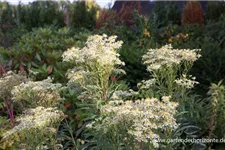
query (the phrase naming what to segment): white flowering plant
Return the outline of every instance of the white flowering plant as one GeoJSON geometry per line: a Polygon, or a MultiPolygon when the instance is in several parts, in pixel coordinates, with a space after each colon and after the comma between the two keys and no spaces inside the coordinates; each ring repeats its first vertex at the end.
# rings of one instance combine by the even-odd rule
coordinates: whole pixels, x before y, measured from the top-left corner
{"type": "Polygon", "coordinates": [[[97,101],[95,100],[107,101],[108,97],[107,96],[109,92],[110,82],[110,77],[115,73],[124,73],[124,71],[119,67],[125,64],[119,59],[119,55],[118,51],[122,45],[123,41],[117,41],[117,36],[108,36],[104,34],[102,35],[98,35],[90,36],[87,40],[86,45],[82,48],[77,48],[73,47],[69,49],[63,53],[63,61],[68,62],[75,64],[74,69],[68,71],[69,83],[75,83],[82,88],[83,92],[79,98],[82,100],[86,100],[97,101]]]}
{"type": "MultiPolygon", "coordinates": [[[[155,149],[160,147],[158,140],[161,138],[167,138],[171,137],[172,133],[178,126],[175,118],[176,112],[176,108],[179,104],[175,102],[170,102],[170,96],[163,96],[161,101],[155,98],[131,101],[130,100],[126,101],[120,100],[111,101],[107,104],[101,107],[101,117],[87,125],[87,128],[94,130],[95,134],[105,139],[105,143],[109,144],[111,140],[112,147],[116,148],[120,148],[124,147],[130,149],[144,149],[147,145],[147,149],[155,149]]],[[[100,143],[96,142],[101,146],[107,146],[99,140],[100,143]]]]}
{"type": "Polygon", "coordinates": [[[75,105],[77,109],[75,109],[77,126],[80,135],[85,133],[84,128],[88,121],[92,120],[99,115],[99,110],[102,105],[108,103],[112,98],[113,93],[120,89],[117,80],[120,75],[126,73],[120,68],[125,65],[119,58],[119,54],[118,52],[122,45],[122,41],[117,40],[117,36],[108,36],[104,34],[102,35],[96,35],[90,36],[87,40],[83,48],[73,47],[68,49],[62,56],[64,62],[71,63],[75,67],[67,71],[67,76],[69,79],[67,86],[70,89],[74,90],[74,95],[75,93],[77,101],[75,101],[75,105]]]}
{"type": "Polygon", "coordinates": [[[24,72],[21,72],[17,74],[11,71],[9,71],[0,78],[0,101],[4,102],[3,103],[3,107],[6,107],[11,123],[12,128],[14,125],[14,120],[15,116],[14,113],[15,113],[13,100],[12,99],[13,95],[12,97],[11,91],[14,87],[22,83],[27,81],[27,78],[24,72]]]}
{"type": "Polygon", "coordinates": [[[59,123],[64,117],[63,112],[57,109],[58,105],[62,99],[59,92],[63,88],[61,84],[54,84],[50,78],[42,81],[32,81],[28,78],[24,72],[22,72],[17,74],[11,71],[2,76],[0,79],[0,87],[1,99],[4,103],[4,109],[6,108],[9,118],[11,122],[11,128],[4,129],[0,130],[1,142],[7,148],[13,144],[16,148],[35,149],[40,149],[44,145],[48,145],[48,142],[52,142],[49,144],[51,148],[56,140],[55,137],[59,123]],[[20,113],[23,112],[23,114],[20,113]]]}
{"type": "Polygon", "coordinates": [[[62,88],[62,85],[58,83],[52,83],[52,79],[50,78],[40,81],[29,81],[25,83],[21,83],[20,85],[14,86],[14,87],[11,92],[12,96],[13,96],[12,99],[14,103],[18,103],[23,108],[30,108],[39,106],[48,107],[56,106],[61,102],[59,101],[63,99],[60,97],[60,93],[59,93],[62,88]]]}
{"type": "Polygon", "coordinates": [[[174,91],[174,87],[176,87],[176,83],[174,81],[178,78],[182,76],[183,74],[187,74],[190,69],[193,65],[193,63],[202,56],[199,53],[200,49],[192,49],[194,50],[186,49],[173,49],[172,45],[166,45],[158,49],[150,49],[143,57],[144,64],[148,65],[147,66],[147,71],[149,71],[155,80],[160,89],[163,93],[164,94],[172,95],[174,91]]]}
{"type": "Polygon", "coordinates": [[[17,147],[23,149],[21,148],[30,149],[42,149],[44,145],[55,145],[55,137],[57,130],[59,122],[63,120],[64,116],[63,112],[60,111],[56,108],[50,107],[46,108],[42,107],[38,107],[34,108],[25,110],[21,116],[17,118],[16,117],[16,121],[17,125],[13,128],[5,133],[3,136],[3,140],[5,140],[9,138],[15,138],[15,136],[19,138],[20,139],[17,143],[17,147]]]}

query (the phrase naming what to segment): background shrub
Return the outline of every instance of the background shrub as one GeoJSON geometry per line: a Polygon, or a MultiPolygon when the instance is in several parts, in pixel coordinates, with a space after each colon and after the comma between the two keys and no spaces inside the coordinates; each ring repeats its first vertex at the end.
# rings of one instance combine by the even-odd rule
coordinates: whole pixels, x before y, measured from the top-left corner
{"type": "Polygon", "coordinates": [[[191,1],[187,3],[184,8],[182,15],[182,22],[184,25],[193,24],[204,24],[204,12],[202,8],[200,3],[196,1],[191,1]]]}
{"type": "Polygon", "coordinates": [[[62,58],[61,59],[62,52],[75,45],[78,46],[82,46],[82,41],[85,41],[90,32],[84,29],[82,33],[78,31],[67,28],[63,28],[59,29],[52,26],[52,27],[33,29],[33,31],[29,33],[23,35],[16,44],[9,48],[5,49],[1,47],[0,53],[5,59],[9,60],[8,65],[13,69],[30,71],[30,75],[32,75],[37,80],[42,80],[50,76],[54,78],[54,81],[62,82],[65,81],[64,75],[68,68],[68,64],[63,63],[61,62],[62,58]],[[36,71],[39,74],[35,74],[36,71]]]}
{"type": "Polygon", "coordinates": [[[84,1],[77,1],[79,2],[74,2],[68,6],[69,12],[68,11],[70,18],[69,16],[70,20],[69,25],[70,27],[79,28],[84,28],[93,29],[95,25],[96,18],[98,7],[94,1],[87,3],[84,1]]]}
{"type": "Polygon", "coordinates": [[[155,4],[153,11],[152,16],[149,16],[153,19],[152,20],[156,25],[158,27],[166,26],[170,24],[180,24],[181,18],[181,9],[173,2],[165,2],[157,1],[155,4]]]}
{"type": "Polygon", "coordinates": [[[130,2],[125,2],[120,10],[119,15],[118,13],[120,21],[125,25],[129,27],[130,26],[134,25],[135,23],[133,22],[134,18],[134,15],[133,17],[132,13],[135,9],[140,15],[141,13],[141,7],[140,2],[136,1],[138,2],[133,2],[134,1],[130,2]]]}
{"type": "Polygon", "coordinates": [[[225,2],[219,2],[221,1],[214,2],[216,1],[212,1],[208,2],[206,13],[206,19],[209,20],[214,20],[214,21],[218,20],[221,16],[221,15],[225,13],[225,2]]]}
{"type": "Polygon", "coordinates": [[[117,25],[119,20],[118,21],[118,17],[116,11],[111,9],[104,9],[100,11],[98,19],[96,21],[96,29],[101,29],[99,28],[103,27],[110,30],[111,29],[117,25]]]}
{"type": "Polygon", "coordinates": [[[64,19],[64,9],[62,8],[60,3],[55,1],[34,1],[34,2],[27,4],[29,5],[24,5],[20,3],[17,7],[17,13],[18,15],[16,19],[18,20],[18,26],[22,25],[23,24],[24,25],[26,29],[31,30],[35,27],[43,27],[46,25],[51,25],[53,24],[58,26],[61,27],[65,26],[64,19]]]}

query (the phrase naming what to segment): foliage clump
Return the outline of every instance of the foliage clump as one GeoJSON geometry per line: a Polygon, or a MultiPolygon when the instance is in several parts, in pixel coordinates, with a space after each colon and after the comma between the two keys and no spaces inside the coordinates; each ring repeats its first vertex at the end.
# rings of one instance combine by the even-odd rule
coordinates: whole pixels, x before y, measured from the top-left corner
{"type": "Polygon", "coordinates": [[[220,19],[221,16],[225,14],[225,2],[219,1],[209,1],[207,5],[206,15],[206,19],[208,20],[212,20],[211,21],[213,20],[216,21],[220,19]]]}
{"type": "Polygon", "coordinates": [[[202,8],[200,3],[196,1],[191,1],[187,3],[184,8],[182,15],[182,22],[184,25],[195,24],[204,24],[204,12],[202,8]]]}
{"type": "Polygon", "coordinates": [[[135,10],[140,14],[141,14],[141,7],[140,2],[136,1],[138,2],[131,2],[127,1],[129,2],[125,2],[122,7],[118,15],[120,20],[122,23],[123,24],[129,27],[133,25],[134,25],[133,19],[134,21],[134,16],[132,12],[135,10]]]}
{"type": "Polygon", "coordinates": [[[93,29],[93,28],[95,25],[96,20],[97,12],[99,9],[99,8],[95,2],[93,1],[75,1],[77,2],[73,2],[70,6],[69,4],[67,10],[68,8],[67,14],[69,18],[68,26],[71,27],[78,28],[82,28],[93,29]]]}
{"type": "Polygon", "coordinates": [[[61,9],[62,5],[60,2],[52,1],[34,1],[34,2],[24,5],[20,3],[19,4],[17,7],[16,11],[13,13],[17,14],[14,20],[16,20],[18,26],[25,26],[23,27],[30,31],[33,29],[31,28],[43,27],[47,25],[51,25],[54,24],[60,27],[64,27],[65,26],[64,19],[64,11],[65,10],[61,9]]]}
{"type": "Polygon", "coordinates": [[[156,1],[155,4],[152,14],[152,16],[150,16],[154,22],[158,27],[167,26],[171,24],[180,24],[181,20],[181,9],[176,4],[176,2],[168,1],[170,2],[160,1],[156,1]]]}
{"type": "Polygon", "coordinates": [[[0,48],[0,53],[4,59],[10,60],[11,64],[10,63],[10,68],[22,71],[27,71],[34,80],[41,80],[45,79],[49,76],[55,79],[54,81],[58,80],[58,82],[65,82],[64,76],[66,72],[70,65],[62,62],[61,54],[68,48],[74,45],[78,46],[82,46],[82,41],[85,41],[90,32],[86,30],[82,33],[77,33],[72,30],[68,28],[59,28],[52,26],[50,27],[34,29],[33,28],[32,32],[25,34],[21,36],[16,44],[9,48],[0,48]]]}
{"type": "Polygon", "coordinates": [[[119,22],[118,17],[116,11],[111,9],[107,10],[108,9],[103,9],[102,11],[101,9],[98,19],[96,21],[96,29],[101,29],[99,28],[103,27],[107,29],[111,29],[113,25],[119,24],[117,23],[119,22]]]}
{"type": "Polygon", "coordinates": [[[224,121],[225,121],[223,116],[225,115],[225,108],[224,103],[225,99],[224,96],[225,92],[225,88],[224,85],[220,84],[222,83],[221,81],[217,84],[211,84],[210,88],[207,94],[209,95],[209,97],[211,105],[211,113],[209,119],[209,124],[208,122],[209,128],[209,133],[208,137],[210,138],[214,138],[216,136],[219,138],[223,138],[225,135],[224,125],[224,121]]]}

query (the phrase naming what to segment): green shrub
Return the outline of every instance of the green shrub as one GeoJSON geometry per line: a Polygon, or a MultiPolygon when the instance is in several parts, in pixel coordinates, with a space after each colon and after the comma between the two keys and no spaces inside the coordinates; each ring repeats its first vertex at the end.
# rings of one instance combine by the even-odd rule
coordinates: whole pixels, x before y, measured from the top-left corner
{"type": "Polygon", "coordinates": [[[18,26],[23,25],[29,30],[32,30],[32,28],[43,27],[46,25],[51,25],[53,24],[57,26],[61,27],[65,26],[64,19],[64,11],[61,7],[61,5],[59,2],[53,1],[35,1],[26,5],[22,5],[21,2],[17,7],[17,18],[18,26]]]}
{"type": "Polygon", "coordinates": [[[155,6],[153,10],[153,16],[151,17],[154,22],[159,28],[162,27],[166,26],[170,24],[180,24],[181,14],[181,9],[173,2],[156,2],[155,6]]]}
{"type": "Polygon", "coordinates": [[[130,87],[135,88],[138,82],[139,83],[141,80],[146,79],[147,79],[148,75],[147,70],[146,72],[146,68],[142,63],[142,56],[145,52],[147,50],[141,49],[136,43],[128,44],[130,43],[125,43],[122,47],[120,52],[121,56],[120,56],[122,61],[124,61],[126,65],[122,68],[125,70],[126,74],[122,79],[126,81],[130,86],[130,87]]]}
{"type": "Polygon", "coordinates": [[[17,25],[16,24],[16,6],[11,5],[7,2],[0,2],[0,9],[1,7],[0,16],[1,21],[0,25],[1,23],[1,28],[8,25],[9,26],[17,25]]]}
{"type": "Polygon", "coordinates": [[[132,15],[133,21],[132,19],[133,24],[131,27],[127,27],[123,25],[119,25],[114,27],[113,30],[108,30],[103,27],[102,29],[97,32],[103,33],[107,33],[110,35],[114,34],[118,35],[118,38],[125,42],[124,43],[119,53],[120,53],[120,57],[125,63],[127,65],[123,66],[123,68],[127,73],[126,75],[121,78],[122,79],[126,81],[131,87],[135,89],[138,82],[142,80],[147,78],[147,73],[145,68],[143,64],[142,63],[142,58],[141,60],[142,55],[146,52],[146,49],[158,46],[157,42],[156,42],[154,37],[152,36],[151,29],[149,26],[149,21],[144,16],[140,15],[137,11],[133,11],[132,15]]]}
{"type": "Polygon", "coordinates": [[[206,18],[207,20],[211,20],[212,22],[212,20],[216,21],[220,19],[218,18],[222,17],[220,16],[225,13],[225,3],[223,2],[218,2],[220,1],[214,2],[215,1],[210,1],[209,3],[208,1],[206,13],[206,18]]]}
{"type": "Polygon", "coordinates": [[[68,13],[70,20],[68,25],[71,27],[78,28],[82,28],[93,29],[95,26],[96,22],[96,18],[97,10],[99,9],[97,5],[92,1],[93,4],[91,5],[90,3],[88,6],[88,0],[87,2],[83,1],[76,1],[78,2],[74,2],[68,6],[68,13]]]}
{"type": "Polygon", "coordinates": [[[20,36],[25,33],[26,33],[26,29],[21,25],[22,26],[18,27],[18,22],[17,18],[18,14],[17,11],[17,7],[9,4],[10,3],[4,2],[0,2],[0,21],[1,19],[0,26],[0,46],[6,47],[10,47],[13,43],[15,43],[20,36]]]}
{"type": "Polygon", "coordinates": [[[89,35],[89,32],[85,30],[82,32],[72,30],[68,28],[64,28],[58,29],[54,27],[49,27],[47,28],[43,28],[33,29],[33,31],[22,36],[18,42],[18,43],[7,49],[1,48],[0,53],[6,59],[11,62],[11,68],[23,71],[24,70],[28,71],[30,75],[34,77],[36,81],[37,80],[41,80],[46,78],[49,76],[53,77],[55,81],[61,82],[65,81],[64,75],[68,68],[69,64],[63,63],[60,61],[62,60],[61,56],[63,52],[68,48],[75,45],[78,46],[82,46],[82,41],[85,41],[87,36],[89,35]]]}
{"type": "Polygon", "coordinates": [[[211,106],[211,113],[209,117],[209,120],[208,125],[209,131],[208,135],[209,139],[213,138],[217,138],[219,139],[224,138],[225,134],[224,126],[225,124],[224,125],[225,105],[224,106],[225,98],[224,96],[225,92],[225,88],[221,81],[217,84],[211,84],[211,86],[207,94],[209,95],[209,98],[211,106]]]}

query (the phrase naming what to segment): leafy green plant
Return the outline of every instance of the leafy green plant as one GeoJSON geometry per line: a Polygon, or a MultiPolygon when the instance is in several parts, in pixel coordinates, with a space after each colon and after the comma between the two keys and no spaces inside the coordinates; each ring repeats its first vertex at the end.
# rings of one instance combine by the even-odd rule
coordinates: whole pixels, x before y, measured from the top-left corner
{"type": "Polygon", "coordinates": [[[208,1],[206,13],[206,19],[208,20],[212,20],[210,21],[214,20],[218,20],[223,13],[225,13],[224,9],[225,7],[225,3],[221,1],[222,2],[218,1],[219,2],[210,1],[209,3],[208,1]]]}
{"type": "Polygon", "coordinates": [[[64,10],[60,8],[61,6],[62,5],[58,2],[52,1],[35,1],[26,5],[22,5],[20,2],[19,4],[16,11],[17,15],[16,19],[18,27],[19,26],[24,25],[27,30],[31,31],[33,29],[31,28],[44,27],[45,25],[49,25],[54,24],[60,27],[61,27],[65,26],[64,19],[64,10]]]}
{"type": "Polygon", "coordinates": [[[61,145],[63,149],[68,149],[68,148],[72,150],[75,150],[82,149],[82,142],[84,145],[84,141],[83,141],[78,138],[79,134],[76,134],[76,128],[73,126],[77,126],[77,125],[74,120],[69,120],[68,122],[68,119],[65,119],[62,123],[58,132],[57,137],[57,143],[61,143],[59,144],[61,145]]]}
{"type": "Polygon", "coordinates": [[[210,88],[210,89],[207,94],[210,96],[212,108],[212,113],[210,118],[209,127],[209,138],[211,138],[214,136],[218,137],[216,138],[220,138],[224,137],[225,131],[223,127],[224,125],[224,118],[223,116],[225,115],[224,96],[225,89],[221,81],[217,84],[212,84],[210,88]]]}
{"type": "Polygon", "coordinates": [[[68,48],[74,45],[82,46],[82,41],[86,40],[86,38],[89,34],[89,32],[85,31],[82,33],[78,31],[78,32],[72,30],[68,28],[64,28],[58,29],[55,27],[44,28],[34,29],[33,32],[23,35],[20,39],[17,44],[7,49],[1,48],[0,52],[3,57],[11,63],[11,68],[29,72],[29,75],[36,80],[40,80],[45,79],[49,76],[53,77],[55,81],[61,82],[65,82],[64,76],[66,71],[70,65],[62,62],[61,56],[63,52],[68,48]]]}
{"type": "Polygon", "coordinates": [[[87,2],[83,1],[77,1],[68,6],[68,14],[70,19],[68,26],[78,28],[82,28],[93,29],[95,25],[96,18],[96,14],[99,8],[98,8],[97,4],[93,1],[90,1],[93,3],[88,6],[88,0],[87,2]]]}
{"type": "Polygon", "coordinates": [[[157,1],[153,10],[153,15],[152,19],[158,28],[168,26],[170,24],[180,24],[181,12],[181,11],[177,5],[173,2],[163,2],[157,1]]]}

